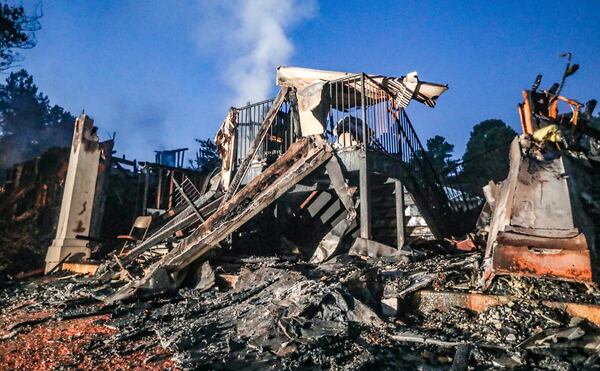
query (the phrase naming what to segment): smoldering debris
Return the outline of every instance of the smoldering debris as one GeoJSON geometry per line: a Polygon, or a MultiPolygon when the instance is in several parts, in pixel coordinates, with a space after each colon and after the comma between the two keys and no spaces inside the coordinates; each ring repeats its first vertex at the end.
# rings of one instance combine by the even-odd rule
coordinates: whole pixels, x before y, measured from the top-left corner
{"type": "MultiPolygon", "coordinates": [[[[476,254],[442,255],[427,253],[408,260],[391,262],[381,258],[369,258],[341,255],[319,265],[270,257],[215,256],[196,267],[200,275],[200,285],[192,280],[176,291],[108,305],[101,300],[119,288],[120,282],[105,283],[89,277],[75,277],[57,273],[47,281],[7,285],[2,290],[2,317],[10,316],[21,303],[27,303],[21,308],[31,315],[41,311],[54,313],[43,320],[11,324],[10,329],[18,333],[12,336],[26,337],[33,329],[53,322],[102,317],[101,325],[116,332],[90,340],[84,346],[95,355],[102,358],[94,349],[121,349],[126,342],[136,341],[139,347],[161,347],[177,367],[192,368],[351,368],[379,367],[383,369],[450,368],[458,352],[469,344],[469,356],[463,356],[467,366],[490,367],[535,367],[542,369],[583,366],[592,357],[600,341],[600,333],[594,324],[538,302],[512,302],[491,307],[479,313],[469,309],[453,307],[443,311],[422,312],[411,303],[411,287],[416,286],[444,293],[458,285],[464,292],[473,280],[473,263],[481,257],[476,254]],[[398,312],[387,317],[380,304],[388,298],[398,299],[398,312]],[[231,290],[218,277],[222,275],[233,275],[238,278],[231,290]]],[[[594,304],[599,303],[586,287],[570,284],[571,295],[584,295],[594,304]]],[[[497,293],[512,294],[510,283],[505,282],[495,289],[497,293]]]]}

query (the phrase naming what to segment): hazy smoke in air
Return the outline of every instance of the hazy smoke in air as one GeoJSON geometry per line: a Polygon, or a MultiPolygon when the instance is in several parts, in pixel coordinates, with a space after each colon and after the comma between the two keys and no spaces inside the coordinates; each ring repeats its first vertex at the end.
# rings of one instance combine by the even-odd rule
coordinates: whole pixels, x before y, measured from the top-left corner
{"type": "Polygon", "coordinates": [[[218,52],[218,56],[223,58],[225,79],[236,93],[232,104],[238,105],[267,98],[271,95],[274,86],[276,66],[287,64],[294,51],[294,46],[288,34],[292,28],[300,22],[311,17],[315,10],[316,4],[314,0],[227,0],[223,1],[201,1],[202,18],[199,33],[199,46],[203,51],[209,50],[218,52]]]}

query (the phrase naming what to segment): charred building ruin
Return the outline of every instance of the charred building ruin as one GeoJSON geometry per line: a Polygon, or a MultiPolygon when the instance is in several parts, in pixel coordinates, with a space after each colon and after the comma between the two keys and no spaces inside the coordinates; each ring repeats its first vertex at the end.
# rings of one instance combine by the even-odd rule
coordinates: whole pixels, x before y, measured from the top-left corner
{"type": "MultiPolygon", "coordinates": [[[[277,68],[278,94],[272,99],[230,108],[215,137],[221,166],[202,172],[182,168],[185,149],[157,153],[155,163],[131,161],[113,155],[111,141],[99,143],[91,119],[83,114],[77,119],[68,164],[64,152],[59,187],[42,176],[25,189],[21,183],[22,169],[15,166],[3,191],[13,219],[24,218],[24,195],[35,190],[35,208],[58,201],[43,190],[64,189],[54,242],[49,247],[46,260],[47,290],[20,286],[5,293],[10,311],[22,308],[15,298],[36,296],[55,314],[11,325],[11,338],[30,325],[47,321],[105,316],[101,323],[115,333],[102,344],[88,343],[99,352],[127,344],[129,352],[160,348],[180,367],[233,367],[244,364],[273,367],[431,367],[466,369],[471,366],[560,368],[570,361],[579,367],[590,367],[600,360],[600,295],[597,289],[597,249],[600,233],[600,169],[600,129],[591,125],[595,101],[584,104],[560,95],[565,79],[578,69],[569,61],[561,83],[540,90],[541,75],[524,94],[518,110],[523,132],[511,142],[506,173],[498,174],[499,181],[464,179],[461,162],[443,172],[435,171],[406,111],[410,103],[433,107],[449,86],[421,81],[416,72],[399,77],[287,67],[277,68]],[[115,199],[128,200],[130,207],[119,207],[115,199]],[[128,190],[115,196],[110,187],[128,190]]],[[[491,150],[472,161],[485,161],[491,150]]],[[[156,362],[155,353],[143,362],[156,362]]]]}

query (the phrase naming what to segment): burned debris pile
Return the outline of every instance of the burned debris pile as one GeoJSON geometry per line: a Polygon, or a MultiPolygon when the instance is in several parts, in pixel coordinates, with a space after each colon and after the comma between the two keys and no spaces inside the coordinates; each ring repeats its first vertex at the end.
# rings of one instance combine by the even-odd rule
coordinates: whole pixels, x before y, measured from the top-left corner
{"type": "MultiPolygon", "coordinates": [[[[107,158],[86,115],[77,120],[69,170],[80,174],[67,176],[56,236],[47,256],[46,277],[30,282],[3,282],[0,321],[5,324],[0,342],[0,365],[16,367],[11,343],[32,341],[37,328],[48,326],[75,326],[78,320],[95,327],[94,336],[83,336],[72,364],[83,369],[111,364],[110,356],[143,360],[145,367],[214,368],[382,368],[386,369],[449,368],[456,370],[489,367],[507,368],[574,369],[592,367],[600,358],[600,292],[595,283],[599,234],[598,131],[592,124],[593,100],[587,106],[559,95],[561,86],[539,91],[539,78],[519,108],[524,132],[512,142],[506,180],[489,183],[482,192],[464,191],[457,176],[448,183],[432,167],[405,111],[411,100],[433,107],[448,86],[420,81],[415,72],[401,78],[282,67],[276,72],[280,91],[275,99],[230,109],[215,139],[221,162],[218,168],[198,176],[176,166],[145,163],[146,172],[128,178],[135,181],[141,206],[120,247],[110,247],[92,233],[105,212],[91,212],[105,203],[103,180],[97,179],[107,158]],[[571,106],[571,115],[558,114],[559,101],[571,106]]],[[[564,78],[573,70],[569,61],[564,78]]]]}
{"type": "MultiPolygon", "coordinates": [[[[26,322],[12,322],[8,331],[2,334],[4,343],[20,337],[26,338],[31,330],[58,321],[68,322],[80,318],[94,318],[97,325],[116,331],[96,339],[88,339],[84,347],[98,357],[98,364],[112,352],[132,352],[132,341],[141,349],[159,349],[180,367],[230,368],[236,366],[286,368],[311,367],[328,368],[337,367],[360,368],[370,366],[389,368],[451,367],[463,345],[468,345],[470,364],[488,367],[532,366],[551,369],[589,364],[600,341],[599,329],[588,320],[569,315],[565,310],[542,305],[542,298],[525,302],[516,297],[503,304],[491,305],[481,312],[465,307],[428,308],[422,300],[419,304],[408,291],[447,294],[451,287],[464,294],[475,279],[473,265],[480,254],[413,254],[409,259],[366,258],[342,254],[318,266],[276,257],[227,255],[213,256],[197,268],[179,291],[105,306],[101,300],[119,288],[119,283],[103,283],[95,279],[56,275],[51,282],[14,286],[3,289],[3,312],[7,313],[19,305],[26,312],[49,311],[52,315],[26,322]],[[387,297],[399,298],[395,314],[387,297]]],[[[594,304],[600,301],[584,284],[568,283],[570,290],[580,295],[589,295],[594,304]]],[[[147,367],[157,366],[150,360],[147,367]]]]}

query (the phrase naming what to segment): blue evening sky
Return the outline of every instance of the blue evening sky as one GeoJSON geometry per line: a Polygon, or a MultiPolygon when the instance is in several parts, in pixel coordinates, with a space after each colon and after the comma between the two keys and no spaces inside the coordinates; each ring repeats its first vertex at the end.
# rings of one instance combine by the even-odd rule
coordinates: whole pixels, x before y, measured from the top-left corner
{"type": "MultiPolygon", "coordinates": [[[[355,72],[365,72],[400,76],[417,69],[421,80],[449,84],[450,88],[433,110],[414,102],[407,110],[423,141],[436,134],[444,135],[462,154],[472,126],[485,119],[499,118],[520,130],[516,107],[520,100],[522,88],[529,87],[537,73],[544,73],[543,88],[559,80],[565,63],[557,54],[570,50],[582,68],[568,81],[564,94],[583,102],[600,96],[600,0],[562,2],[558,1],[321,1],[315,5],[312,14],[285,30],[295,52],[280,64],[355,72]]],[[[219,50],[219,34],[211,47],[201,41],[207,20],[206,1],[80,1],[54,0],[43,2],[42,30],[37,33],[38,46],[23,53],[26,58],[22,64],[33,76],[40,89],[54,102],[78,115],[83,109],[94,118],[103,138],[116,130],[116,150],[130,158],[153,159],[153,150],[186,147],[194,148],[193,138],[213,137],[233,100],[232,87],[227,84],[227,56],[236,52],[219,50]]]]}

